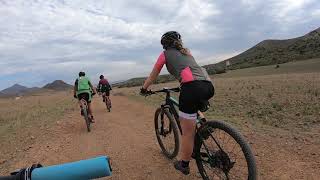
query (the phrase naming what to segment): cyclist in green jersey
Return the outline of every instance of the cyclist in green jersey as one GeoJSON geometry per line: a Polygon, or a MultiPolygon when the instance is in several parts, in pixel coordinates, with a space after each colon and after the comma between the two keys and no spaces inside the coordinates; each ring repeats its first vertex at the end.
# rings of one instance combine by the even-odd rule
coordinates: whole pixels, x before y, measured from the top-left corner
{"type": "MultiPolygon", "coordinates": [[[[96,90],[93,87],[93,86],[88,77],[85,76],[85,72],[79,72],[79,76],[76,80],[74,86],[74,97],[78,99],[79,101],[82,99],[86,100],[88,104],[88,112],[91,117],[93,123],[94,122],[95,122],[93,117],[91,101],[94,94],[96,94],[96,90]]],[[[81,114],[82,116],[82,111],[81,114]]]]}

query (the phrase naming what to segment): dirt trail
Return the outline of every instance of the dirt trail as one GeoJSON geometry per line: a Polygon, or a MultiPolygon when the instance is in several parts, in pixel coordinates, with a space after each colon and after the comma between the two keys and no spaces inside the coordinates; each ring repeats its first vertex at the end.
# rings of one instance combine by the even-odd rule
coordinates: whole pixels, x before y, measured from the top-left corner
{"type": "MultiPolygon", "coordinates": [[[[191,175],[187,176],[183,176],[175,171],[170,160],[166,159],[161,153],[154,134],[153,123],[153,116],[155,108],[138,101],[134,101],[124,96],[112,96],[113,107],[112,112],[108,113],[100,98],[96,97],[93,102],[96,122],[92,127],[90,134],[86,132],[84,121],[80,115],[79,111],[73,112],[57,122],[55,126],[43,134],[30,149],[28,149],[22,158],[18,160],[14,160],[10,166],[14,168],[19,168],[32,163],[40,162],[45,165],[50,165],[90,158],[100,155],[107,155],[111,158],[113,171],[113,176],[104,179],[200,179],[194,160],[191,164],[191,175]]],[[[256,134],[248,128],[248,132],[244,132],[251,143],[257,156],[261,179],[315,179],[318,177],[319,163],[315,162],[309,164],[303,159],[290,152],[290,148],[277,151],[277,146],[286,140],[275,140],[275,138],[265,136],[262,134],[256,134]],[[308,170],[306,173],[302,169],[308,170]]]]}
{"type": "Polygon", "coordinates": [[[196,169],[193,170],[193,176],[185,177],[175,172],[171,161],[167,160],[161,153],[154,134],[153,121],[154,108],[132,101],[125,97],[117,96],[112,96],[113,106],[112,112],[108,113],[101,99],[95,98],[93,102],[96,122],[92,127],[92,131],[87,134],[83,118],[78,111],[68,115],[57,123],[53,130],[49,131],[46,136],[46,143],[40,142],[36,143],[19,162],[14,163],[14,168],[19,168],[31,163],[40,162],[45,165],[50,165],[84,159],[101,155],[106,155],[110,157],[112,162],[113,176],[105,179],[191,179],[200,178],[196,176],[196,169]]]}

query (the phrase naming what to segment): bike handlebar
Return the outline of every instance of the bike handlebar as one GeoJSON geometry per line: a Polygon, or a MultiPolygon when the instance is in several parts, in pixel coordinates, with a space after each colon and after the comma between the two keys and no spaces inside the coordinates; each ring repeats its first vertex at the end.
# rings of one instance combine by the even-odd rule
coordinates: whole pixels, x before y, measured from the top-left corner
{"type": "Polygon", "coordinates": [[[171,92],[169,91],[174,92],[180,92],[180,87],[170,88],[165,88],[167,87],[163,88],[162,90],[153,91],[154,93],[165,92],[171,92]]]}
{"type": "MultiPolygon", "coordinates": [[[[101,156],[94,158],[68,163],[44,167],[34,169],[31,174],[31,180],[42,180],[44,179],[49,180],[73,180],[71,179],[83,180],[94,179],[112,175],[112,171],[108,156],[101,156]]],[[[22,180],[17,175],[8,176],[0,177],[0,180],[22,180]]]]}
{"type": "Polygon", "coordinates": [[[180,92],[180,87],[170,88],[164,87],[166,88],[164,88],[160,90],[153,91],[149,90],[146,95],[147,96],[149,96],[157,93],[161,93],[176,92],[180,92]]]}

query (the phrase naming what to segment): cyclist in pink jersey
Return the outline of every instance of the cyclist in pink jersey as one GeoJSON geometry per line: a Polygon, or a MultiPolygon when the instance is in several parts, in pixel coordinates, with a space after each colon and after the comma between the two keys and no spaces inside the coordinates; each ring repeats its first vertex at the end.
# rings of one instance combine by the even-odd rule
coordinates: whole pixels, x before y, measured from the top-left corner
{"type": "Polygon", "coordinates": [[[190,173],[189,164],[193,150],[194,139],[197,114],[203,102],[208,100],[214,96],[214,86],[207,73],[206,70],[198,65],[188,49],[183,47],[181,36],[177,31],[169,31],[162,36],[161,41],[164,51],[160,55],[152,71],[141,89],[141,95],[148,93],[148,87],[152,84],[159,74],[164,64],[166,65],[168,72],[174,76],[181,84],[181,89],[179,99],[179,117],[182,130],[181,148],[179,154],[181,159],[175,162],[174,163],[174,167],[186,175],[190,173]]]}

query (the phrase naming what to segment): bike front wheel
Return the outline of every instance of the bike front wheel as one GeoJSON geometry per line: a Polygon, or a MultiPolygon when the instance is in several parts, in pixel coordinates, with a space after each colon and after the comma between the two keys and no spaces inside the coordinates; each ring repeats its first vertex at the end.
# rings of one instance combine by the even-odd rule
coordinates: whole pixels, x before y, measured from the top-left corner
{"type": "Polygon", "coordinates": [[[179,149],[180,140],[179,137],[179,130],[176,122],[172,114],[168,108],[158,108],[155,113],[155,115],[154,119],[156,136],[161,149],[163,153],[167,158],[171,159],[177,156],[179,149]]]}
{"type": "Polygon", "coordinates": [[[252,152],[250,147],[243,136],[235,129],[231,126],[224,122],[220,121],[208,121],[200,127],[197,133],[195,141],[195,150],[194,148],[195,157],[198,169],[203,179],[207,180],[212,179],[221,179],[234,180],[232,179],[255,180],[257,177],[257,171],[256,166],[255,159],[252,152]]]}

